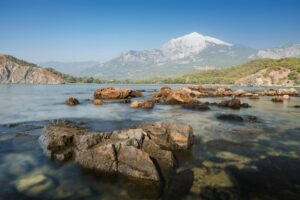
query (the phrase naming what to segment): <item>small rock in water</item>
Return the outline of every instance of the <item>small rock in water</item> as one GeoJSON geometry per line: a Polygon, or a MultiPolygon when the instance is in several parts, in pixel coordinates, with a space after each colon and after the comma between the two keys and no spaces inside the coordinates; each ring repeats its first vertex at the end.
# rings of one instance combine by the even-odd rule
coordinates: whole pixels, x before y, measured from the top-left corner
{"type": "Polygon", "coordinates": [[[140,102],[135,101],[131,103],[130,107],[133,108],[140,108],[151,109],[153,108],[155,104],[154,101],[150,100],[144,100],[146,101],[140,102]]]}
{"type": "Polygon", "coordinates": [[[285,100],[289,100],[290,98],[290,96],[288,95],[283,95],[283,99],[285,100]]]}
{"type": "Polygon", "coordinates": [[[300,105],[295,105],[292,107],[296,108],[300,108],[300,105]]]}
{"type": "Polygon", "coordinates": [[[65,103],[70,106],[74,106],[79,104],[79,102],[76,98],[72,97],[68,98],[70,99],[67,99],[65,103]]]}
{"type": "Polygon", "coordinates": [[[248,98],[250,99],[259,99],[259,95],[257,94],[251,94],[253,95],[248,98]]]}
{"type": "Polygon", "coordinates": [[[135,101],[131,103],[130,106],[132,108],[138,108],[139,106],[139,102],[137,101],[135,101]]]}
{"type": "Polygon", "coordinates": [[[271,99],[273,102],[283,102],[284,100],[285,99],[281,96],[278,96],[271,99]]]}
{"type": "Polygon", "coordinates": [[[102,105],[103,104],[103,100],[99,99],[94,99],[94,102],[93,100],[94,105],[102,105]]]}

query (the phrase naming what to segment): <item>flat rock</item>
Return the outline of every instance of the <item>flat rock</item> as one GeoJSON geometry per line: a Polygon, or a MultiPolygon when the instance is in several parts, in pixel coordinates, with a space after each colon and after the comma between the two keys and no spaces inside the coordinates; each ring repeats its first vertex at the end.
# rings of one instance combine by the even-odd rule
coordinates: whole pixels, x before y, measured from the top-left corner
{"type": "Polygon", "coordinates": [[[97,89],[94,93],[94,99],[127,99],[129,98],[140,97],[144,95],[140,92],[139,91],[128,88],[121,88],[107,87],[105,88],[97,89]]]}

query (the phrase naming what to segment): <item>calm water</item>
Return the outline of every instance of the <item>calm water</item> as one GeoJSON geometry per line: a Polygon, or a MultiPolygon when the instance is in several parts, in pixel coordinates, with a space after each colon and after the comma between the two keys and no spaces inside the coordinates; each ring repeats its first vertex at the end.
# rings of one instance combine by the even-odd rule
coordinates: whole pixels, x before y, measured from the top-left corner
{"type": "MultiPolygon", "coordinates": [[[[274,103],[270,101],[271,97],[264,97],[258,100],[251,100],[247,98],[241,98],[242,102],[249,103],[252,107],[247,109],[233,110],[215,107],[211,106],[209,111],[198,111],[184,110],[178,106],[162,105],[156,105],[153,110],[131,109],[128,104],[111,101],[101,106],[94,106],[91,102],[94,90],[108,85],[84,84],[80,85],[0,85],[0,199],[146,199],[169,198],[197,199],[300,199],[300,109],[292,107],[300,104],[300,97],[294,97],[290,100],[283,103],[274,103]],[[173,121],[187,123],[193,127],[196,138],[196,143],[191,150],[176,154],[179,164],[179,170],[187,169],[193,172],[191,178],[187,180],[188,192],[182,191],[174,186],[162,191],[156,191],[126,178],[117,176],[109,177],[82,169],[71,163],[57,163],[49,161],[42,153],[36,139],[39,135],[43,126],[53,119],[67,119],[98,130],[112,130],[126,127],[146,121],[173,121]],[[258,122],[254,123],[248,122],[239,123],[225,122],[216,119],[216,115],[221,113],[234,113],[242,116],[253,115],[258,118],[258,122]],[[64,101],[71,96],[78,98],[81,104],[75,107],[65,106],[64,101]]],[[[129,87],[144,91],[145,98],[150,98],[151,93],[160,89],[161,85],[112,85],[116,87],[129,87]]],[[[223,98],[202,98],[201,101],[218,102],[223,98]]],[[[252,90],[262,90],[266,88],[245,88],[252,90]]],[[[172,88],[181,87],[173,84],[172,88]]]]}

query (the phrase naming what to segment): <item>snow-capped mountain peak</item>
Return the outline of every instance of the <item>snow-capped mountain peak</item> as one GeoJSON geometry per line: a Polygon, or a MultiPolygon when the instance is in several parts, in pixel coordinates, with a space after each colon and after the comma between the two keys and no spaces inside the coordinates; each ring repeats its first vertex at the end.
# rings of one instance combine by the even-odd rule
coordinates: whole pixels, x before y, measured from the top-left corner
{"type": "Polygon", "coordinates": [[[173,39],[172,39],[163,45],[162,50],[166,56],[170,57],[172,60],[176,59],[180,59],[189,56],[194,55],[199,53],[209,46],[218,45],[228,46],[232,46],[232,44],[228,43],[225,42],[219,39],[208,36],[205,36],[196,32],[192,32],[192,33],[173,39]]]}

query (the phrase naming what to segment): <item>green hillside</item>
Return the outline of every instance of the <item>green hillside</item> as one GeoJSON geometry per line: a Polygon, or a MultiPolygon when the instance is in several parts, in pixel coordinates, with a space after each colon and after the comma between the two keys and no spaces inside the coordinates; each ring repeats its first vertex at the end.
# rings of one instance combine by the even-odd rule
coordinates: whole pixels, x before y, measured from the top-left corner
{"type": "Polygon", "coordinates": [[[283,68],[287,68],[291,70],[291,71],[288,77],[293,80],[299,85],[300,83],[299,77],[300,75],[300,58],[285,58],[283,59],[277,59],[279,60],[271,59],[262,59],[254,60],[238,66],[228,68],[216,69],[209,70],[192,73],[187,74],[179,77],[169,78],[163,79],[155,78],[144,81],[150,83],[150,82],[173,83],[186,83],[221,84],[232,84],[239,79],[250,75],[267,68],[267,71],[278,70],[283,68]]]}

